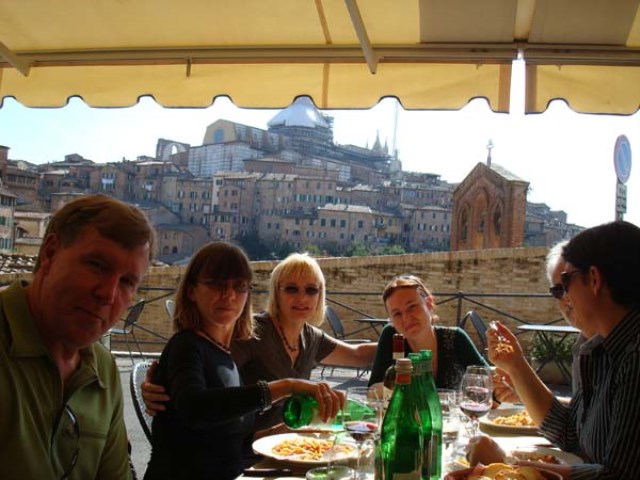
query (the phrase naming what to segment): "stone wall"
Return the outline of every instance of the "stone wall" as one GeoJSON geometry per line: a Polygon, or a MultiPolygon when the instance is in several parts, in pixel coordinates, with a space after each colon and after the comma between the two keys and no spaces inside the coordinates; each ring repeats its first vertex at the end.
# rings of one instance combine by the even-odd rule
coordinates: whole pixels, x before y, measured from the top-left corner
{"type": "MultiPolygon", "coordinates": [[[[326,276],[329,304],[334,306],[348,332],[364,328],[353,319],[369,316],[383,318],[387,316],[379,296],[386,282],[395,274],[410,273],[421,276],[436,295],[436,301],[447,301],[436,308],[442,324],[455,325],[458,315],[474,308],[486,322],[497,319],[513,327],[518,323],[491,309],[503,311],[512,316],[528,322],[543,323],[560,317],[557,308],[549,295],[544,266],[546,247],[449,252],[371,257],[332,258],[318,260],[326,276]],[[454,296],[460,292],[467,296],[460,302],[454,296]],[[479,294],[494,296],[475,296],[479,294]],[[528,297],[534,293],[537,297],[528,297]]],[[[183,268],[178,267],[157,267],[150,269],[140,293],[148,301],[139,324],[164,336],[171,336],[172,324],[165,310],[165,300],[177,286],[183,268]]],[[[255,311],[264,309],[269,275],[275,263],[271,262],[253,262],[256,278],[253,299],[255,311]]],[[[152,335],[138,329],[135,334],[144,343],[143,350],[161,351],[163,342],[152,335]]],[[[358,333],[357,337],[377,338],[373,329],[358,333]]],[[[113,337],[114,349],[122,349],[126,346],[113,337]]],[[[475,339],[475,332],[470,324],[465,328],[475,339]]],[[[528,345],[530,333],[521,338],[528,345]]],[[[330,333],[330,327],[326,324],[322,327],[330,333]]]]}

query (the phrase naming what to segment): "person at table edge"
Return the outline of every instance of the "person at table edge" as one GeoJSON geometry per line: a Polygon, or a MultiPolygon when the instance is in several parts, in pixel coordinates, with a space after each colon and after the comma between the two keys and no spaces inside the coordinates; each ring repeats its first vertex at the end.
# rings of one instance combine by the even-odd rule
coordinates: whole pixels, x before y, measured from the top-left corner
{"type": "Polygon", "coordinates": [[[540,380],[526,360],[516,337],[500,322],[496,332],[489,332],[490,360],[509,374],[520,397],[545,437],[563,450],[577,454],[585,460],[584,464],[569,466],[544,466],[562,473],[565,479],[578,480],[603,479],[629,479],[640,478],[640,326],[640,287],[637,279],[640,271],[640,228],[628,222],[617,221],[584,230],[575,236],[563,249],[562,255],[567,268],[561,275],[561,282],[575,312],[576,326],[582,330],[587,329],[596,333],[580,349],[580,372],[581,380],[569,406],[564,406],[540,380]],[[499,343],[513,346],[512,351],[496,348],[499,343]]]}
{"type": "Polygon", "coordinates": [[[0,293],[0,474],[3,479],[128,479],[132,473],[129,464],[120,375],[112,356],[98,341],[121,317],[134,298],[153,254],[155,232],[142,211],[115,199],[100,195],[87,195],[66,204],[52,216],[39,251],[32,282],[16,282],[0,293]]]}

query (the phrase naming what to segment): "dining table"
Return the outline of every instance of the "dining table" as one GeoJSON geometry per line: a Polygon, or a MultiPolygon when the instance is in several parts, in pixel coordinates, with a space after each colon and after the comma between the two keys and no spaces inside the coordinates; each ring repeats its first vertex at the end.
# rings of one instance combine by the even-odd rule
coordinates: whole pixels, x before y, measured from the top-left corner
{"type": "MultiPolygon", "coordinates": [[[[503,403],[489,414],[486,420],[480,422],[480,429],[482,434],[487,435],[494,439],[508,455],[515,451],[537,451],[545,453],[555,453],[560,459],[576,457],[555,448],[543,437],[539,433],[535,427],[521,427],[523,428],[496,425],[489,419],[499,416],[508,416],[523,410],[522,405],[516,404],[503,403]]],[[[255,465],[244,472],[237,479],[279,480],[297,480],[304,479],[306,471],[313,467],[289,463],[271,458],[265,457],[255,465]]],[[[443,478],[449,473],[456,470],[460,470],[468,467],[464,454],[464,448],[469,439],[468,433],[470,424],[463,423],[460,429],[460,435],[457,445],[457,454],[452,454],[448,461],[443,458],[443,478]]]]}

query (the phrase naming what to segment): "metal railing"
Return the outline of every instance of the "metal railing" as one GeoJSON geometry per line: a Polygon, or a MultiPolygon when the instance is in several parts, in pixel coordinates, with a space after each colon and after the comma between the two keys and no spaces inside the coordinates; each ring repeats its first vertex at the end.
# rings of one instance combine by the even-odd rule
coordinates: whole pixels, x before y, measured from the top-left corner
{"type": "MultiPolygon", "coordinates": [[[[455,313],[447,319],[450,323],[461,326],[466,313],[470,310],[478,310],[483,311],[485,316],[490,315],[492,319],[506,319],[517,324],[541,323],[552,324],[562,321],[562,317],[547,313],[557,311],[552,303],[552,297],[546,293],[477,293],[457,291],[455,292],[432,292],[438,306],[450,306],[455,313]],[[540,309],[546,321],[534,321],[499,304],[514,300],[540,301],[540,309]]],[[[375,318],[380,317],[369,310],[358,306],[349,301],[349,297],[363,299],[371,299],[370,305],[375,305],[378,311],[383,309],[379,292],[345,291],[328,291],[326,300],[328,304],[339,306],[344,311],[345,324],[349,325],[350,317],[369,318],[375,318]]],[[[166,343],[165,339],[169,332],[157,332],[143,325],[138,325],[137,328],[149,334],[140,339],[140,343],[156,350],[166,343]]],[[[145,287],[140,289],[143,296],[152,295],[145,300],[149,304],[161,301],[175,294],[175,287],[145,287]]],[[[269,293],[265,290],[253,290],[254,297],[265,296],[269,293]]],[[[517,336],[525,332],[513,331],[517,336]]]]}

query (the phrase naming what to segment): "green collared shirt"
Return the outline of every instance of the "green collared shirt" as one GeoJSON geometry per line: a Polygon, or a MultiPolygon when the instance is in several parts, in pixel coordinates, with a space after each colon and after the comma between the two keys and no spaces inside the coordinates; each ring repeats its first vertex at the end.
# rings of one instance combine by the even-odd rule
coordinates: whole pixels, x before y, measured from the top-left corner
{"type": "Polygon", "coordinates": [[[131,474],[128,463],[127,440],[123,414],[123,400],[119,373],[109,352],[100,345],[95,344],[81,351],[81,365],[64,386],[58,369],[31,318],[23,285],[16,283],[0,293],[0,478],[5,479],[58,479],[70,466],[76,452],[77,460],[69,478],[81,480],[92,479],[131,479],[131,474]],[[63,409],[67,404],[71,414],[63,409]]]}

